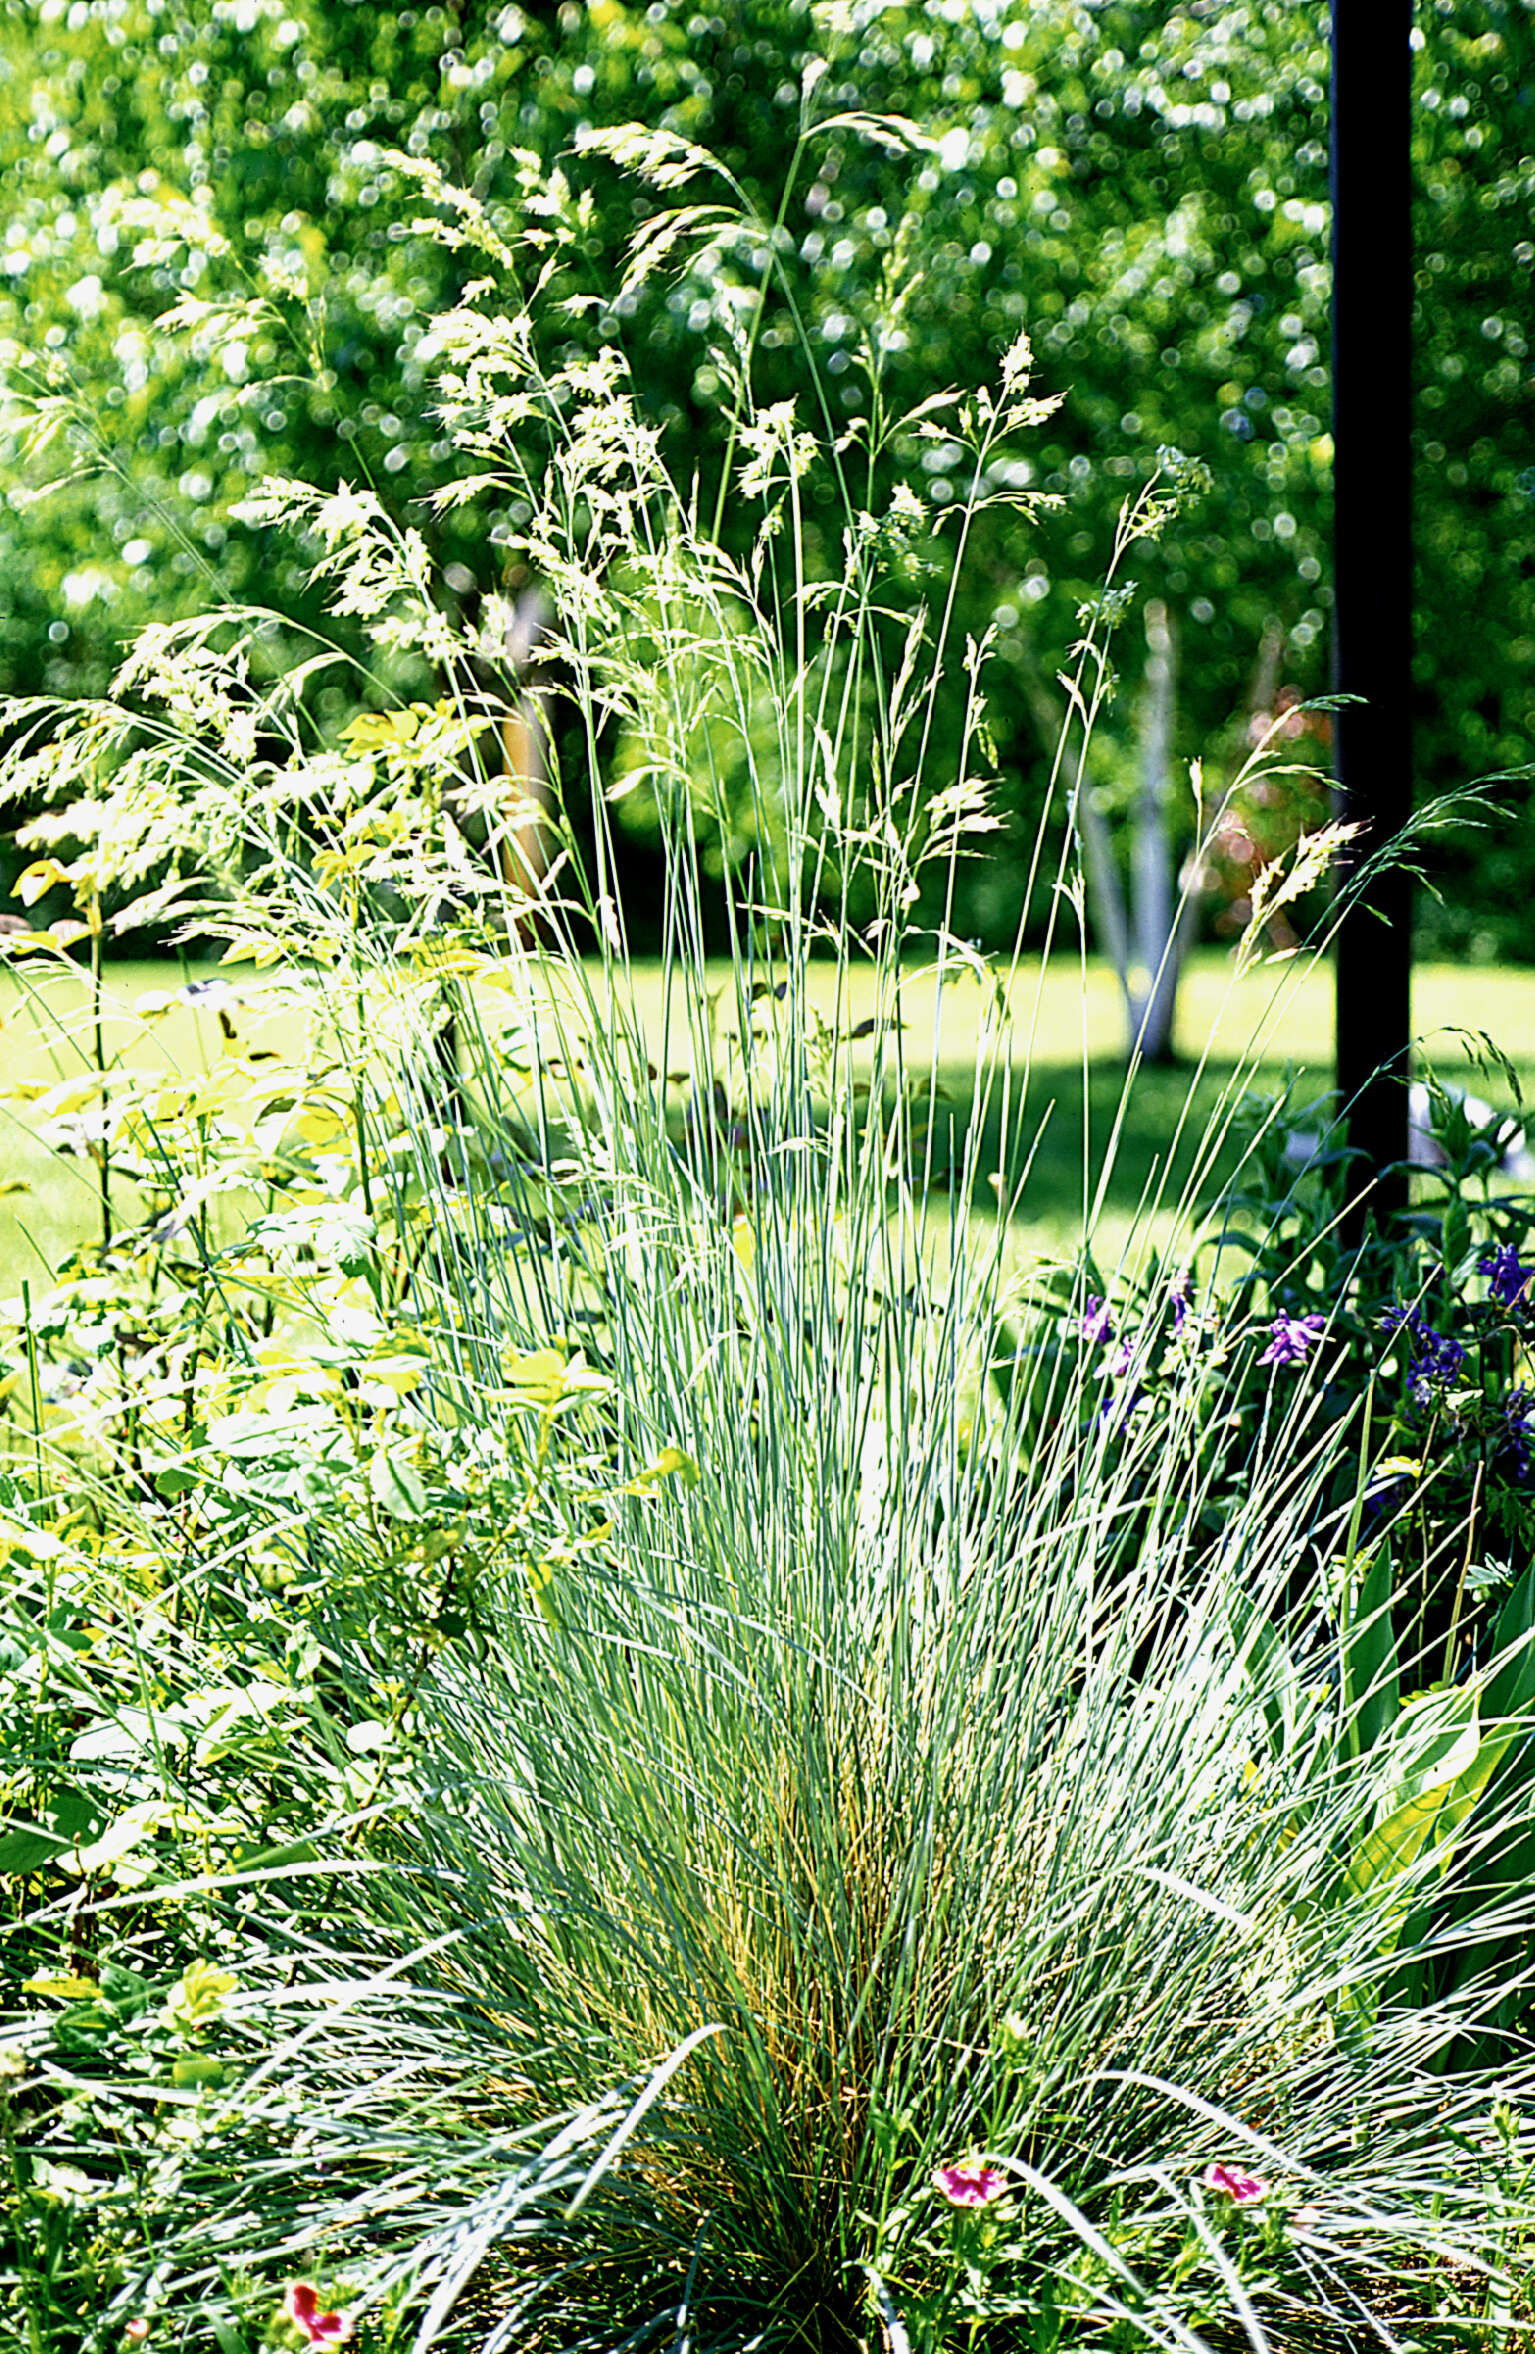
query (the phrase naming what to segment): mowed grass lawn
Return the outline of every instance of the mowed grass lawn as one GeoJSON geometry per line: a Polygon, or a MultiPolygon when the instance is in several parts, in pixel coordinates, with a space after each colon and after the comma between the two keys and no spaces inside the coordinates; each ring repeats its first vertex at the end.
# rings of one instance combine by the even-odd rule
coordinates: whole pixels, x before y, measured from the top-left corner
{"type": "MultiPolygon", "coordinates": [[[[1118,1256],[1153,1194],[1173,1205],[1211,1125],[1241,1086],[1271,1090],[1290,1076],[1303,1097],[1327,1088],[1332,1050],[1332,979],[1326,967],[1266,966],[1236,982],[1229,955],[1209,950],[1196,956],[1185,978],[1177,1027],[1182,1066],[1137,1074],[1102,1194],[1095,1238],[1102,1260],[1118,1256]]],[[[1013,1106],[1006,1137],[994,1110],[981,1158],[984,1170],[1030,1168],[1016,1229],[1021,1255],[1073,1250],[1084,1229],[1084,1198],[1096,1197],[1124,1086],[1122,1006],[1110,971],[1063,960],[1019,973],[1008,997],[1013,1106]]],[[[263,982],[243,967],[222,976],[237,994],[223,1009],[237,1036],[227,1038],[215,1002],[179,1003],[151,1022],[134,1006],[212,973],[158,962],[113,966],[106,1052],[139,1069],[188,1070],[258,1046],[290,1053],[298,1048],[303,1017],[263,1008],[263,982]]],[[[14,1098],[4,1106],[0,1140],[0,1288],[12,1294],[24,1277],[38,1286],[95,1227],[95,1173],[88,1160],[55,1156],[40,1139],[37,1104],[14,1098]]],[[[1423,1065],[1508,1109],[1514,1100],[1507,1082],[1470,1069],[1463,1034],[1486,1033],[1512,1061],[1528,1096],[1535,1099],[1535,970],[1424,966],[1415,975],[1415,1022],[1423,1065]]],[[[0,1049],[6,1086],[26,1090],[82,1076],[91,1050],[84,985],[70,975],[43,975],[0,971],[0,1049]]],[[[933,1109],[939,1130],[968,1102],[983,998],[976,982],[948,980],[940,1004],[932,977],[914,970],[902,988],[903,1051],[909,1073],[936,1072],[941,1091],[933,1109]]],[[[659,971],[641,966],[635,981],[648,1036],[669,1070],[690,1065],[677,1032],[663,1042],[659,971]]],[[[831,966],[812,968],[811,995],[830,1013],[837,979],[831,966]]],[[[842,1016],[851,1025],[866,1011],[861,973],[852,974],[842,1016]]],[[[1175,1223],[1166,1207],[1154,1222],[1164,1236],[1175,1223]]],[[[120,1214],[131,1223],[137,1205],[125,1193],[120,1214]]],[[[1231,1166],[1228,1147],[1215,1175],[1231,1166]]]]}

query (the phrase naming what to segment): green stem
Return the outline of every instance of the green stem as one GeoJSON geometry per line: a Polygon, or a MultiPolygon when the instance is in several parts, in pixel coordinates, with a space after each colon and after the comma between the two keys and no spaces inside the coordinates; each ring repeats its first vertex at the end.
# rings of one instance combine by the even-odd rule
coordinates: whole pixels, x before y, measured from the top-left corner
{"type": "Polygon", "coordinates": [[[20,2286],[28,2333],[28,2354],[47,2354],[40,2324],[36,2288],[40,2275],[32,2261],[26,2226],[30,2205],[22,2174],[9,2087],[0,2084],[0,2133],[3,2137],[8,2170],[14,2187],[15,2201],[12,2226],[16,2257],[16,2277],[20,2286]]]}
{"type": "Polygon", "coordinates": [[[104,932],[99,894],[94,892],[89,902],[91,1006],[95,1066],[100,1084],[98,1099],[102,1114],[102,1130],[97,1161],[99,1191],[102,1252],[108,1252],[113,1240],[110,1131],[106,1118],[107,1099],[105,1086],[106,1062],[103,1011],[103,976],[102,947],[104,932]]]}

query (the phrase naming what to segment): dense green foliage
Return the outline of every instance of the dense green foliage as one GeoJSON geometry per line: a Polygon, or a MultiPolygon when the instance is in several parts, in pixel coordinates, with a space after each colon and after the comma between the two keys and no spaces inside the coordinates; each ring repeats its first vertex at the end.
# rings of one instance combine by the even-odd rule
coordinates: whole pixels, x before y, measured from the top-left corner
{"type": "MultiPolygon", "coordinates": [[[[113,2354],[145,2340],[281,2354],[355,2338],[367,2354],[638,2354],[1107,2354],[1331,2341],[1366,2324],[1427,2349],[1496,2348],[1527,2323],[1535,2220],[1527,1802],[1535,1720],[1535,1573],[1506,1455],[1529,1439],[1527,1218],[1463,1134],[1431,1217],[1352,1264],[1331,1257],[1330,1172],[1249,1150],[1245,1242],[1194,1215],[1241,1073],[1180,1192],[1164,1161],[1143,1207],[1175,1221],[1176,1258],[1137,1246],[1097,1277],[1102,1170],[1083,1162],[1080,1260],[1019,1278],[1009,1249],[1045,1104],[1002,977],[954,927],[964,851],[988,833],[985,655],[958,656],[943,605],[909,626],[914,502],[897,486],[826,577],[816,495],[833,458],[738,366],[728,540],[676,474],[621,361],[572,346],[558,300],[580,264],[581,212],[533,168],[515,247],[472,197],[424,183],[446,251],[471,243],[478,282],[422,342],[449,454],[437,507],[503,506],[507,557],[549,586],[552,649],[583,731],[547,868],[530,864],[494,758],[509,706],[420,536],[359,488],[268,483],[248,523],[281,534],[381,682],[434,673],[443,691],[328,723],[324,686],[347,657],[228,609],[147,629],[104,697],[11,702],[3,787],[30,804],[24,900],[68,892],[74,914],[4,938],[62,1069],[33,1112],[96,1188],[93,1243],[1,1308],[0,1775],[6,1882],[0,2325],[27,2354],[113,2354]],[[108,1013],[107,910],[149,883],[157,912],[229,943],[215,1052],[188,1070],[128,1059],[108,1013]],[[1434,1443],[1484,1464],[1454,1644],[1421,1640],[1443,1531],[1382,1448],[1409,1429],[1431,1321],[1434,1443]],[[614,882],[608,728],[643,766],[661,840],[662,1014],[646,1027],[614,882]],[[917,966],[971,1014],[974,1067],[954,1104],[904,998],[917,966]],[[913,780],[954,672],[969,686],[949,774],[913,780]],[[708,886],[702,851],[745,809],[751,862],[708,886]],[[1459,1316],[1477,1375],[1453,1384],[1438,1321],[1459,1316]],[[725,970],[705,956],[705,901],[727,921],[725,970]],[[529,261],[555,274],[531,308],[516,293],[529,261]],[[1377,1299],[1422,1309],[1380,1336],[1377,1299]]],[[[870,418],[876,451],[937,418],[983,479],[1054,431],[1021,334],[967,405],[870,418]]],[[[1071,816],[1082,730],[1036,842],[1041,898],[1068,934],[1083,890],[1071,816]]],[[[1239,961],[1339,846],[1334,828],[1269,870],[1239,961]]],[[[710,159],[641,127],[607,146],[653,183],[710,159]]],[[[1167,544],[1177,480],[1134,502],[1120,552],[1167,544]]],[[[1070,672],[1085,726],[1102,710],[1103,603],[1070,672]]],[[[148,1041],[173,1005],[167,989],[128,1009],[148,1041]]]]}
{"type": "MultiPolygon", "coordinates": [[[[1031,529],[1006,505],[977,518],[958,598],[961,627],[999,633],[992,715],[1010,811],[1030,828],[1061,716],[1054,664],[1105,564],[1116,507],[1171,443],[1208,465],[1212,491],[1170,546],[1142,545],[1130,573],[1167,604],[1184,656],[1176,745],[1222,781],[1245,744],[1251,708],[1325,685],[1328,521],[1325,11],[1311,0],[1167,9],[1132,0],[939,10],[758,0],[712,14],[684,3],[399,8],[282,0],[10,0],[0,17],[0,168],[12,193],[0,324],[82,393],[87,417],[28,470],[33,481],[83,460],[90,473],[37,506],[14,491],[0,511],[0,665],[16,690],[98,686],[136,624],[232,594],[317,618],[300,566],[269,532],[231,521],[227,509],[265,471],[367,480],[403,519],[443,463],[417,341],[471,265],[415,235],[394,149],[431,158],[512,224],[530,202],[522,153],[565,163],[580,237],[561,286],[571,350],[621,342],[681,479],[721,480],[731,330],[769,279],[754,360],[762,402],[794,389],[800,324],[824,358],[828,434],[950,382],[975,386],[1021,327],[1061,408],[1034,449],[992,479],[1060,495],[1063,510],[1031,529]],[[634,118],[701,140],[724,159],[775,239],[701,219],[640,284],[624,258],[632,232],[674,202],[579,149],[587,129],[634,118]],[[788,173],[805,76],[825,63],[820,116],[880,106],[921,120],[928,146],[826,130],[788,173]],[[262,301],[251,317],[156,327],[173,302],[262,301]],[[864,334],[881,342],[881,394],[864,367],[864,334]]],[[[1419,12],[1419,743],[1422,786],[1447,788],[1530,758],[1531,385],[1521,295],[1535,150],[1530,0],[1441,0],[1419,12]]],[[[1522,957],[1535,856],[1514,787],[1508,817],[1443,861],[1447,900],[1424,908],[1425,945],[1522,957]]],[[[450,594],[470,609],[509,580],[504,513],[486,500],[427,526],[450,594]]],[[[963,484],[958,442],[892,444],[865,486],[861,441],[846,451],[854,504],[878,512],[899,473],[936,524],[963,484]]],[[[1255,855],[1284,842],[1302,811],[1288,801],[1235,819],[1217,850],[1215,907],[1243,899],[1255,855]]],[[[1127,686],[1099,732],[1093,775],[1110,809],[1126,794],[1141,633],[1127,626],[1118,652],[1127,686]]],[[[1017,917],[1017,881],[1002,862],[970,869],[958,888],[964,929],[1003,938],[1017,917]]],[[[813,570],[834,564],[842,511],[832,492],[805,517],[813,570]]],[[[931,585],[954,561],[951,533],[917,542],[908,567],[931,585]]],[[[959,720],[954,698],[941,711],[934,757],[947,760],[959,720]]],[[[655,841],[642,796],[630,819],[655,841]]]]}

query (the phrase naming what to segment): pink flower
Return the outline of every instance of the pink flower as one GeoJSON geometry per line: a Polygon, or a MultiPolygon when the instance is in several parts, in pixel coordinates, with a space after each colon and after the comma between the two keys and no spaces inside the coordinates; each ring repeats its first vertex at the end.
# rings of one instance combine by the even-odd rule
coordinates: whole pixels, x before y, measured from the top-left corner
{"type": "Polygon", "coordinates": [[[314,2285],[299,2281],[290,2287],[284,2299],[284,2309],[310,2344],[327,2347],[341,2345],[351,2334],[351,2323],[340,2311],[320,2311],[320,2298],[314,2285]]]}
{"type": "Polygon", "coordinates": [[[1217,2163],[1207,2167],[1202,2178],[1205,2187],[1228,2198],[1236,2205],[1260,2204],[1267,2198],[1269,2186],[1265,2180],[1231,2164],[1217,2163]]]}
{"type": "Polygon", "coordinates": [[[124,2328],[124,2335],[127,2340],[134,2343],[140,2343],[148,2338],[150,2329],[149,2321],[144,2316],[137,2316],[127,2322],[124,2328]]]}
{"type": "Polygon", "coordinates": [[[986,2205],[1001,2195],[1008,2187],[1007,2177],[1002,2171],[978,2161],[963,2162],[938,2169],[933,2178],[934,2185],[951,2204],[960,2207],[977,2207],[986,2205]]]}

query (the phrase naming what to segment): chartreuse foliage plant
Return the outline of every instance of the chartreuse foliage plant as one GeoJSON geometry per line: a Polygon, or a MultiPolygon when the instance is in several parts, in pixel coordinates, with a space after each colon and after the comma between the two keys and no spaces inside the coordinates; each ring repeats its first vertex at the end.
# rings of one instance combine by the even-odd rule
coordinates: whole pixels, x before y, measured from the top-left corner
{"type": "MultiPolygon", "coordinates": [[[[952,646],[947,611],[893,623],[880,591],[907,517],[848,505],[843,569],[811,572],[802,510],[832,459],[792,407],[753,405],[749,317],[736,344],[734,498],[761,517],[747,560],[731,558],[631,404],[619,358],[549,365],[516,290],[522,262],[458,191],[426,191],[493,272],[435,330],[442,418],[467,466],[447,500],[497,484],[523,515],[513,552],[552,600],[548,664],[586,732],[534,860],[484,638],[445,619],[426,547],[360,490],[262,492],[379,654],[434,681],[324,739],[306,699],[320,664],[269,675],[259,614],[228,613],[139,642],[108,703],[13,710],[12,783],[50,805],[32,836],[89,909],[148,877],[287,1013],[282,1050],[257,1045],[243,979],[208,1069],[147,1076],[116,1061],[100,1024],[64,1038],[103,1211],[97,1245],[7,1307],[6,1948],[18,1987],[4,2054],[8,2328],[35,2354],[149,2342],[264,2347],[908,2350],[1509,2341],[1530,2231],[1526,1961],[1420,1996],[1411,1969],[1483,1936],[1487,1904],[1431,1915],[1462,1853],[1494,1878],[1531,1711],[1527,1629],[1499,1622],[1474,1687],[1394,1720],[1380,1581],[1358,1543],[1368,1444],[1324,1409],[1327,1313],[1220,1307],[1171,1264],[1145,1275],[1134,1325],[1082,1276],[1019,1286],[985,1144],[1036,1117],[993,973],[947,929],[915,931],[924,874],[946,886],[989,822],[983,646],[952,646]],[[607,787],[643,769],[663,830],[664,1034],[641,1021],[612,866],[607,787]],[[973,1097],[947,1105],[900,1005],[915,962],[976,1008],[973,1097]],[[752,854],[723,887],[727,975],[707,963],[698,809],[725,765],[753,808],[752,854]],[[945,664],[970,680],[963,762],[937,799],[911,784],[945,664]],[[1232,1475],[1233,1396],[1251,1378],[1264,1398],[1232,1475]],[[862,961],[875,1012],[853,1020],[839,991],[862,961]],[[840,982],[831,1016],[810,1001],[814,958],[840,982]]],[[[976,468],[1040,419],[1021,342],[992,385],[943,410],[976,468]]],[[[1068,814],[1119,608],[1112,583],[1067,671],[1078,726],[1058,778],[1068,814]]],[[[709,168],[678,140],[635,134],[614,152],[667,184],[709,168]]],[[[1127,506],[1115,558],[1171,514],[1157,485],[1127,506]]],[[[47,967],[72,937],[16,936],[48,1019],[47,967]]],[[[558,206],[532,257],[558,286],[558,206]]],[[[1046,883],[1067,917],[1080,896],[1071,862],[1046,883]]]]}

